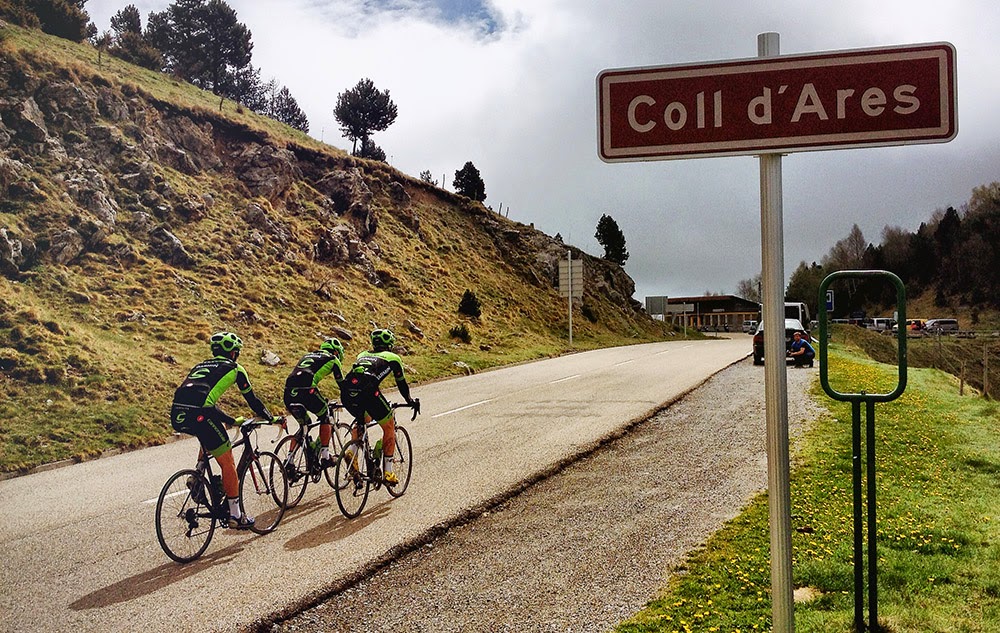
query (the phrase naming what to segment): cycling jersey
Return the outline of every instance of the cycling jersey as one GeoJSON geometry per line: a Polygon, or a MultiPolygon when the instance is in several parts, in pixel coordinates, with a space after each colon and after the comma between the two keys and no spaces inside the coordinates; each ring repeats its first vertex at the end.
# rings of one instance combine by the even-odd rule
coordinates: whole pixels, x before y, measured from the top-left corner
{"type": "Polygon", "coordinates": [[[325,351],[318,351],[305,354],[290,374],[286,380],[286,389],[296,387],[316,387],[322,379],[333,372],[335,381],[339,384],[343,379],[343,369],[339,358],[335,355],[325,351]]]}
{"type": "Polygon", "coordinates": [[[175,392],[171,414],[171,424],[175,430],[197,436],[207,452],[217,457],[231,448],[231,443],[223,425],[233,425],[235,420],[216,406],[219,399],[226,390],[235,383],[248,404],[257,416],[268,419],[272,418],[266,407],[254,393],[245,369],[235,361],[221,356],[217,356],[196,365],[175,392]]]}
{"type": "Polygon", "coordinates": [[[397,354],[387,351],[364,351],[359,354],[355,363],[341,385],[341,397],[344,405],[355,418],[360,418],[366,414],[381,423],[386,421],[391,414],[391,408],[379,389],[380,382],[392,374],[400,394],[407,402],[411,401],[409,389],[405,379],[402,360],[397,354]]]}
{"type": "Polygon", "coordinates": [[[286,408],[295,415],[295,410],[291,405],[298,404],[304,406],[306,410],[320,418],[327,414],[327,401],[318,390],[318,385],[321,380],[332,373],[335,381],[339,384],[344,378],[341,362],[336,355],[322,350],[305,354],[287,378],[285,386],[284,401],[286,408]]]}

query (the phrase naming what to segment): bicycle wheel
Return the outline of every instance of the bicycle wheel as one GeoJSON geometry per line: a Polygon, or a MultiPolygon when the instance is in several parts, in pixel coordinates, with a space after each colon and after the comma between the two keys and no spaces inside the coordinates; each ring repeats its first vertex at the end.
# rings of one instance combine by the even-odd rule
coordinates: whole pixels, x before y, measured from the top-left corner
{"type": "MultiPolygon", "coordinates": [[[[333,454],[338,461],[346,444],[351,441],[351,425],[346,423],[339,423],[334,426],[332,437],[332,444],[330,448],[332,456],[333,454]]],[[[336,469],[332,466],[324,469],[326,479],[330,487],[335,489],[337,488],[336,469]]]]}
{"type": "Polygon", "coordinates": [[[254,518],[255,522],[251,530],[258,534],[265,534],[274,530],[283,516],[287,504],[288,490],[287,483],[281,463],[275,454],[268,452],[262,452],[255,457],[240,478],[240,506],[243,513],[254,518]]]}
{"type": "Polygon", "coordinates": [[[211,510],[211,496],[209,492],[209,481],[204,475],[193,469],[180,470],[170,477],[162,488],[156,505],[155,524],[157,538],[161,547],[168,557],[179,563],[186,563],[197,559],[208,547],[216,527],[216,519],[211,510]]]}
{"type": "Polygon", "coordinates": [[[344,449],[336,466],[336,479],[335,492],[338,505],[343,515],[347,518],[355,518],[361,513],[366,503],[369,494],[370,482],[367,461],[362,442],[356,440],[349,443],[344,449]],[[348,458],[349,453],[352,457],[348,458]]]}
{"type": "Polygon", "coordinates": [[[408,433],[404,427],[397,425],[395,431],[395,449],[392,460],[393,464],[393,470],[399,479],[399,483],[395,486],[386,486],[387,492],[393,497],[398,497],[405,493],[409,483],[412,470],[412,448],[408,433]]]}
{"type": "Polygon", "coordinates": [[[288,498],[286,508],[291,508],[298,504],[305,492],[309,479],[307,464],[306,447],[297,446],[290,465],[287,465],[287,457],[294,443],[298,441],[295,435],[284,438],[276,447],[275,452],[280,465],[285,467],[285,474],[288,484],[288,498]]]}

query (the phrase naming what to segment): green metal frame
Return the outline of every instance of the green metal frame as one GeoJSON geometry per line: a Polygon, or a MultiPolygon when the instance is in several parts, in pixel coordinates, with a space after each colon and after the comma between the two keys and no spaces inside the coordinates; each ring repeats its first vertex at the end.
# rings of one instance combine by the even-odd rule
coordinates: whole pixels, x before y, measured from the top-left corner
{"type": "Polygon", "coordinates": [[[852,403],[852,426],[854,542],[854,587],[855,601],[854,630],[859,633],[866,630],[881,631],[878,621],[877,596],[877,543],[875,467],[875,403],[892,401],[901,395],[905,389],[907,378],[907,344],[905,322],[905,289],[900,279],[891,272],[874,270],[837,271],[824,279],[819,288],[820,362],[820,381],[825,392],[833,399],[852,403]],[[896,290],[898,333],[897,361],[898,377],[896,388],[888,393],[869,394],[863,391],[856,393],[842,393],[833,389],[828,380],[828,322],[825,298],[829,286],[838,279],[886,279],[892,282],[896,290]],[[867,480],[868,587],[869,627],[864,623],[864,572],[862,524],[861,403],[866,405],[866,452],[867,480]]]}

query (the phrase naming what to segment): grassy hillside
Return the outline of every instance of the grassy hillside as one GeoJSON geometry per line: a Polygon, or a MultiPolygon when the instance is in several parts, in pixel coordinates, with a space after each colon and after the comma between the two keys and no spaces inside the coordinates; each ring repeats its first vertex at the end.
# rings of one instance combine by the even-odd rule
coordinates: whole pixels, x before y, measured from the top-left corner
{"type": "MultiPolygon", "coordinates": [[[[237,331],[247,345],[241,358],[264,401],[279,411],[282,383],[294,361],[330,334],[343,338],[350,358],[365,346],[368,331],[376,326],[395,330],[413,383],[566,352],[566,304],[556,291],[557,261],[570,248],[528,226],[502,218],[482,206],[399,173],[383,163],[358,160],[280,124],[234,107],[181,82],[98,55],[92,48],[9,26],[0,31],[0,208],[0,471],[23,469],[49,461],[160,442],[170,435],[167,413],[172,392],[189,367],[207,355],[207,338],[220,328],[237,331]],[[484,311],[477,319],[456,312],[465,289],[475,291],[484,311]],[[265,350],[281,357],[277,367],[260,362],[265,350]],[[452,330],[465,326],[469,342],[452,336],[452,330]]],[[[634,284],[619,267],[572,249],[584,262],[587,292],[574,317],[574,341],[578,349],[659,339],[674,333],[646,316],[631,299],[634,284]]],[[[222,406],[235,413],[248,411],[238,395],[227,394],[222,406]]]]}

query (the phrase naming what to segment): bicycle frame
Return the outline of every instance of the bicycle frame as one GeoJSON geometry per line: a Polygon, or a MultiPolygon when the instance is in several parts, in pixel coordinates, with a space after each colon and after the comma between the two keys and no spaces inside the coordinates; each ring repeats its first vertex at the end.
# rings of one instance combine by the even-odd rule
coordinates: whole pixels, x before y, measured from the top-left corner
{"type": "MultiPolygon", "coordinates": [[[[243,436],[231,444],[231,450],[233,451],[242,446],[243,450],[236,464],[236,471],[237,481],[246,472],[255,456],[259,456],[260,451],[257,445],[251,442],[250,438],[262,424],[257,422],[249,422],[239,426],[239,432],[243,436]]],[[[223,508],[220,511],[221,505],[225,499],[216,499],[218,493],[213,486],[209,486],[212,500],[212,508],[213,514],[219,514],[221,519],[223,514],[228,518],[228,509],[223,508]]],[[[199,455],[198,462],[205,464],[204,472],[210,483],[213,474],[211,462],[214,457],[205,453],[203,448],[199,448],[199,455]]],[[[256,484],[256,475],[251,472],[256,484]]],[[[226,495],[223,490],[223,498],[226,495]]]]}

